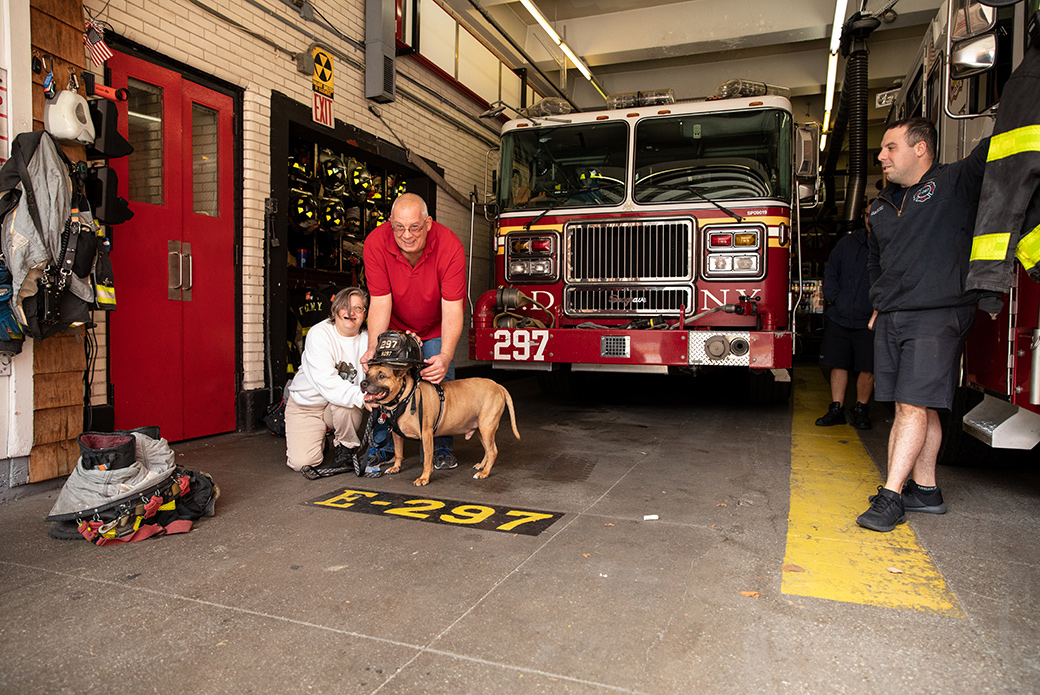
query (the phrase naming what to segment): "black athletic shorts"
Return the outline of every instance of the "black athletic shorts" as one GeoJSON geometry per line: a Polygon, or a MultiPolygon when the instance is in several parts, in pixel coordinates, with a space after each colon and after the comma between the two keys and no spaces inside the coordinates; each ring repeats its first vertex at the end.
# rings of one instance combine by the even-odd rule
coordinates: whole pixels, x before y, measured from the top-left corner
{"type": "Polygon", "coordinates": [[[926,310],[883,312],[875,320],[875,401],[892,401],[937,409],[950,409],[959,375],[961,351],[976,314],[975,305],[969,306],[926,310]]]}
{"type": "Polygon", "coordinates": [[[825,328],[820,350],[820,364],[823,366],[861,372],[874,372],[874,332],[868,328],[854,329],[845,327],[825,318],[825,328]]]}

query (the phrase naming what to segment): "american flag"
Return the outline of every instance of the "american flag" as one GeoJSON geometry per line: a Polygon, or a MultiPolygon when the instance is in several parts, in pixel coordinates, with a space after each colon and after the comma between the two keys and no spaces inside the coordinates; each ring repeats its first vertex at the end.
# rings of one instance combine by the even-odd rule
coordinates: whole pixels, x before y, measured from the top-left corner
{"type": "Polygon", "coordinates": [[[112,51],[105,42],[103,36],[103,29],[96,24],[88,21],[86,24],[86,31],[83,35],[83,41],[89,48],[90,57],[92,62],[95,66],[101,66],[106,61],[113,56],[112,51]]]}

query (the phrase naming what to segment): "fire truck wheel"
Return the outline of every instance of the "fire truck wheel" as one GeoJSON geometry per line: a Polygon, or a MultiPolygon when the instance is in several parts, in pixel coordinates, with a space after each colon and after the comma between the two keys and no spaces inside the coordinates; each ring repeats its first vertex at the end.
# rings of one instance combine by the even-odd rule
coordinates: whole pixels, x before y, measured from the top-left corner
{"type": "Polygon", "coordinates": [[[786,403],[790,398],[792,391],[792,381],[780,382],[775,380],[771,372],[766,371],[761,373],[748,372],[748,401],[754,405],[769,405],[786,403]]]}
{"type": "Polygon", "coordinates": [[[951,411],[938,411],[942,430],[942,440],[937,459],[938,464],[949,466],[958,466],[979,465],[987,459],[992,450],[984,444],[963,430],[963,416],[982,401],[984,395],[971,389],[959,387],[955,394],[951,411]]]}

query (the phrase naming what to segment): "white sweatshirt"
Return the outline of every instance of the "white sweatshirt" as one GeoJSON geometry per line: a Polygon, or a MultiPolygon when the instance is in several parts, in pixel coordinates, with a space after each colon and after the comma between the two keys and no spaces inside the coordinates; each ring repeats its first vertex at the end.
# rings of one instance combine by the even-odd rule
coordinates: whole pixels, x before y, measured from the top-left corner
{"type": "Polygon", "coordinates": [[[363,407],[363,394],[359,385],[364,376],[360,361],[368,346],[367,330],[363,330],[355,337],[345,337],[339,334],[334,324],[324,320],[310,328],[307,334],[301,365],[289,388],[290,395],[299,405],[323,405],[327,403],[347,407],[363,407]],[[335,365],[343,361],[352,368],[349,372],[350,378],[341,377],[335,365]]]}

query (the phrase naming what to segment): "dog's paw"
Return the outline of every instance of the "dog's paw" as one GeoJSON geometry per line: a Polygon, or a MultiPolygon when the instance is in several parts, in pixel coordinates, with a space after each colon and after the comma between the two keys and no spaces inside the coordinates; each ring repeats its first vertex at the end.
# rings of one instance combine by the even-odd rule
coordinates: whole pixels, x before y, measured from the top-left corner
{"type": "Polygon", "coordinates": [[[423,486],[428,485],[429,479],[424,477],[420,477],[415,480],[413,484],[416,486],[423,486]]]}
{"type": "Polygon", "coordinates": [[[400,465],[396,465],[384,471],[384,475],[393,475],[399,473],[401,469],[400,465]]]}
{"type": "Polygon", "coordinates": [[[476,473],[475,473],[473,477],[475,479],[485,479],[488,477],[489,473],[488,471],[480,471],[476,473]]]}

